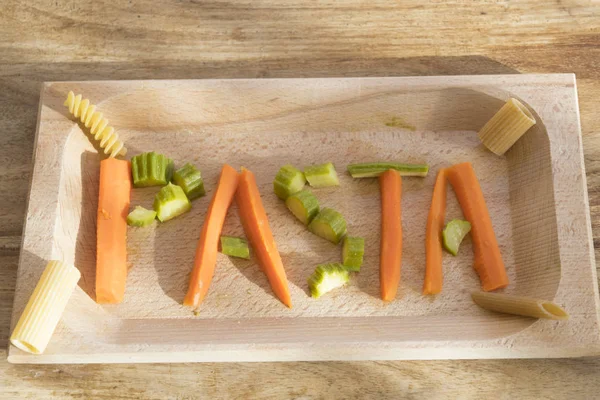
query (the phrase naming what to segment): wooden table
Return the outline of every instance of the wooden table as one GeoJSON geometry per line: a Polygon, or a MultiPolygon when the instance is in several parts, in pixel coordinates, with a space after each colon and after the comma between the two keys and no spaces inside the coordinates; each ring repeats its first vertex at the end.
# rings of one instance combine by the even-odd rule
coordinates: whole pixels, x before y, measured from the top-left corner
{"type": "MultiPolygon", "coordinates": [[[[174,2],[127,1],[117,6],[96,1],[37,1],[30,4],[9,0],[3,2],[0,23],[0,186],[3,195],[0,211],[0,347],[6,348],[27,194],[40,85],[42,81],[75,80],[184,78],[382,76],[573,72],[577,74],[585,156],[596,252],[600,257],[600,147],[598,101],[600,97],[600,4],[595,0],[534,1],[454,2],[331,0],[266,0],[174,2]]],[[[301,399],[360,398],[544,398],[594,398],[600,391],[600,359],[365,362],[149,365],[8,365],[4,348],[0,352],[0,398],[177,398],[297,398],[301,399]]]]}

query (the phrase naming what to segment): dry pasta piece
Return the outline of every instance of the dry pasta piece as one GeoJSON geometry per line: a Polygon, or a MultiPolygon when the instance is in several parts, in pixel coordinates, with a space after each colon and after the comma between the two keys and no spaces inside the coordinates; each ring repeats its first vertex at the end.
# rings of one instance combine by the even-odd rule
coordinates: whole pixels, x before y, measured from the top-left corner
{"type": "Polygon", "coordinates": [[[518,315],[536,318],[540,318],[556,320],[565,320],[569,318],[568,313],[562,308],[553,302],[531,298],[497,293],[481,292],[472,292],[472,300],[479,306],[487,310],[510,314],[518,315]]]}
{"type": "Polygon", "coordinates": [[[58,261],[49,261],[28,302],[10,338],[11,343],[18,348],[29,353],[38,354],[43,353],[59,321],[69,299],[81,275],[78,269],[72,265],[58,261]]]}
{"type": "Polygon", "coordinates": [[[76,95],[70,91],[64,104],[69,108],[69,112],[89,129],[91,134],[94,135],[94,140],[99,141],[100,147],[104,149],[104,153],[114,157],[118,155],[124,156],[128,152],[123,143],[119,138],[113,127],[109,126],[108,121],[101,112],[96,111],[96,106],[91,104],[89,99],[82,99],[82,94],[76,95]]]}
{"type": "Polygon", "coordinates": [[[502,155],[530,128],[536,124],[536,120],[528,109],[520,102],[511,97],[504,105],[484,126],[479,132],[478,135],[481,141],[489,150],[498,155],[502,155]]]}

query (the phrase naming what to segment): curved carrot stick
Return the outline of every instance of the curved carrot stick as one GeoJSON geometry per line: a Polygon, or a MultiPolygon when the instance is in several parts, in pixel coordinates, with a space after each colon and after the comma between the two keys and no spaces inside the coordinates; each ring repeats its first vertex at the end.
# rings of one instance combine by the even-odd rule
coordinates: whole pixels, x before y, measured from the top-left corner
{"type": "Polygon", "coordinates": [[[456,164],[447,170],[447,177],[453,188],[466,218],[472,225],[471,235],[473,240],[474,256],[474,268],[478,272],[482,285],[483,290],[490,291],[507,286],[509,282],[488,211],[480,186],[471,163],[456,164]]]}
{"type": "Polygon", "coordinates": [[[292,307],[286,274],[269,225],[266,213],[264,209],[254,175],[251,171],[242,168],[239,186],[236,196],[236,200],[240,216],[246,235],[252,246],[255,254],[259,262],[269,281],[273,291],[282,303],[291,308],[292,307]]]}
{"type": "Polygon", "coordinates": [[[100,166],[99,195],[97,221],[97,253],[96,276],[96,303],[113,304],[120,303],[124,296],[127,273],[127,247],[126,243],[127,233],[127,224],[126,220],[129,210],[131,186],[131,176],[130,165],[128,161],[113,158],[109,158],[101,161],[100,166]]]}
{"type": "Polygon", "coordinates": [[[441,169],[438,173],[434,187],[431,204],[428,216],[426,228],[426,267],[423,294],[437,294],[441,292],[443,279],[442,264],[442,244],[441,235],[444,224],[446,205],[446,173],[445,169],[441,169]]]}
{"type": "Polygon", "coordinates": [[[384,301],[391,301],[395,298],[400,280],[402,249],[401,195],[402,189],[402,179],[400,174],[394,170],[388,170],[379,176],[382,204],[382,211],[381,222],[382,226],[381,239],[380,270],[380,274],[381,296],[384,301]]]}
{"type": "Polygon", "coordinates": [[[205,297],[210,286],[215,270],[218,247],[222,229],[228,209],[234,197],[238,185],[239,179],[237,171],[229,165],[225,164],[222,169],[217,189],[211,201],[208,211],[206,215],[197,247],[194,266],[191,275],[188,291],[184,299],[183,304],[187,306],[198,307],[205,297]]]}

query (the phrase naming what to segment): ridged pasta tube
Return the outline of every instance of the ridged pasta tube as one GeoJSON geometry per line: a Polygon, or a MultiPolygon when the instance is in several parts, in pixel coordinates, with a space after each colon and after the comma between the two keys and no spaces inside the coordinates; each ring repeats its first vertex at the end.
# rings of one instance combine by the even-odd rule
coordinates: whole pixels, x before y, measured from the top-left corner
{"type": "Polygon", "coordinates": [[[81,276],[79,270],[72,265],[57,261],[49,261],[28,302],[10,338],[11,343],[18,348],[29,353],[38,354],[43,353],[60,319],[69,299],[81,276]]]}
{"type": "Polygon", "coordinates": [[[502,155],[530,128],[536,124],[536,120],[527,108],[521,102],[511,97],[504,105],[484,126],[479,132],[478,135],[482,143],[491,151],[497,155],[502,155]]]}
{"type": "Polygon", "coordinates": [[[479,306],[488,310],[503,313],[518,315],[535,318],[539,318],[557,320],[565,320],[569,318],[568,313],[558,305],[552,302],[538,299],[510,295],[498,293],[482,292],[472,292],[472,300],[479,306]]]}

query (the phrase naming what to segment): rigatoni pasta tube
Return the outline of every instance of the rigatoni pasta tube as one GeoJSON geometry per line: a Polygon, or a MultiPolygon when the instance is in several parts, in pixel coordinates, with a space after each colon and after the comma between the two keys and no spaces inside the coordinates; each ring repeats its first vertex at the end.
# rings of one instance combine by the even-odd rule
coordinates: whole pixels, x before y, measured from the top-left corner
{"type": "Polygon", "coordinates": [[[479,306],[488,310],[497,312],[524,316],[536,318],[540,318],[556,320],[565,320],[569,318],[568,313],[558,305],[552,302],[532,298],[515,296],[497,293],[481,292],[472,292],[472,300],[479,306]]]}
{"type": "Polygon", "coordinates": [[[527,108],[521,102],[511,97],[504,105],[484,126],[479,132],[478,135],[481,141],[489,150],[498,155],[502,155],[530,128],[536,124],[536,120],[527,108]]]}
{"type": "Polygon", "coordinates": [[[30,298],[10,338],[11,343],[18,348],[29,353],[38,354],[43,353],[59,321],[69,299],[81,275],[78,269],[72,265],[57,261],[50,261],[47,265],[30,298]]]}

